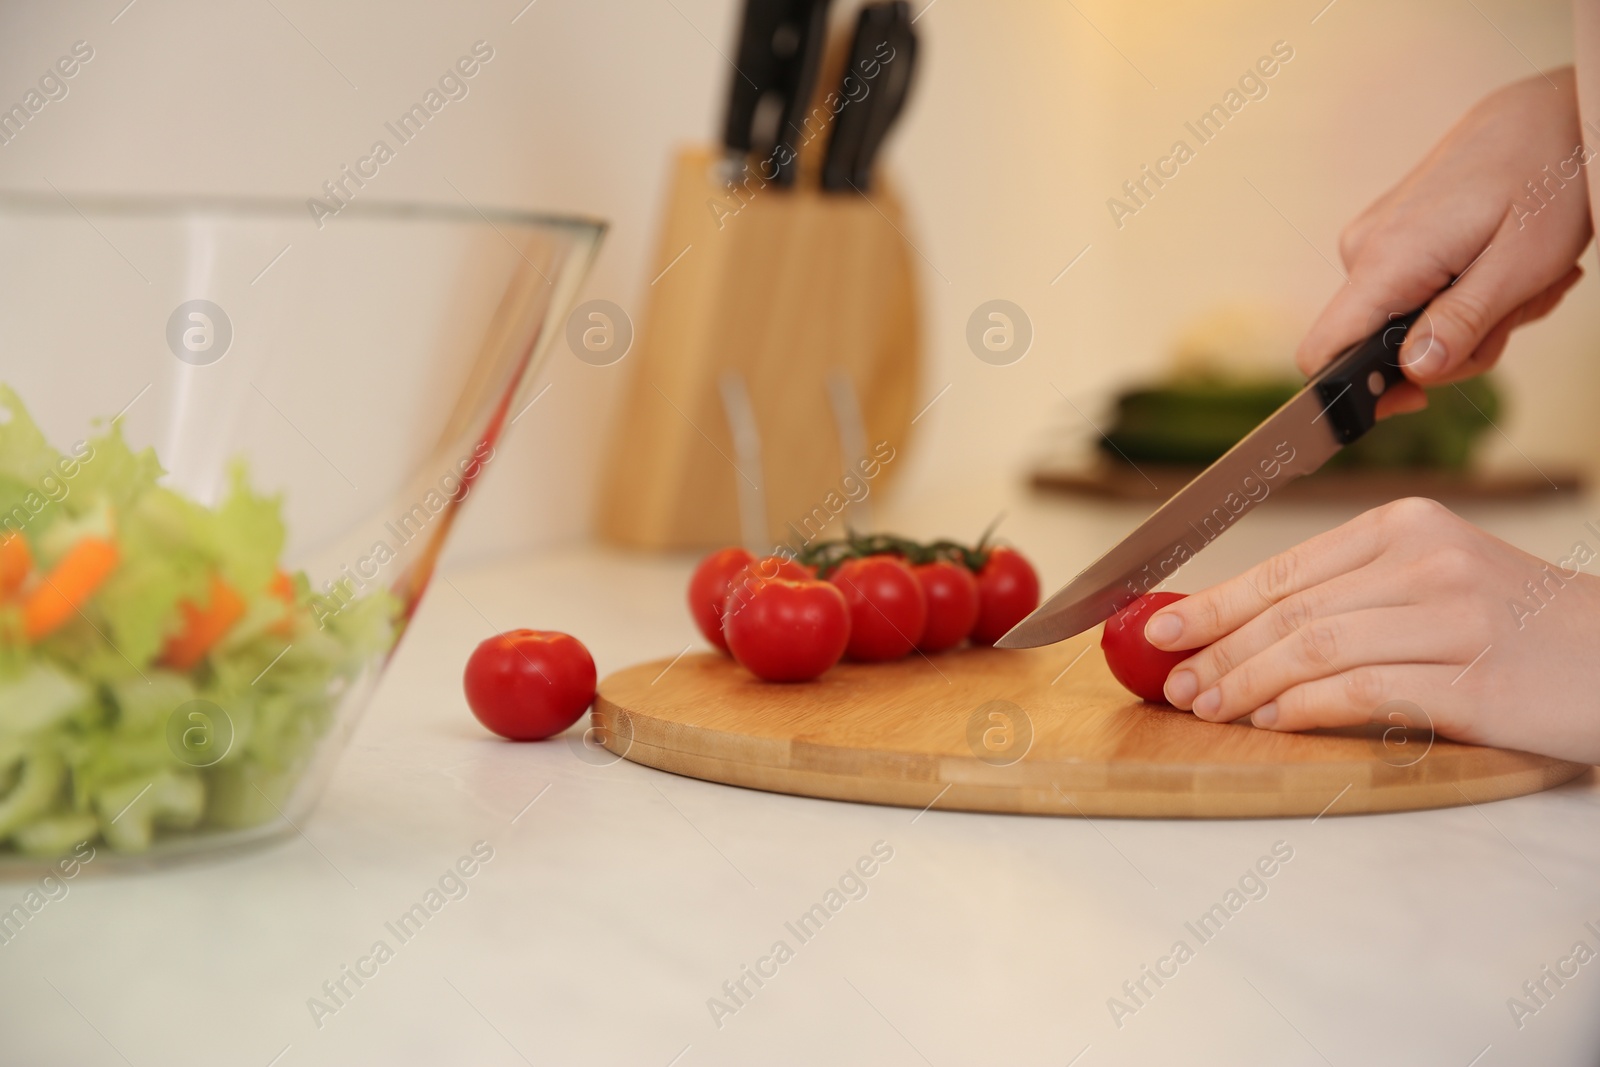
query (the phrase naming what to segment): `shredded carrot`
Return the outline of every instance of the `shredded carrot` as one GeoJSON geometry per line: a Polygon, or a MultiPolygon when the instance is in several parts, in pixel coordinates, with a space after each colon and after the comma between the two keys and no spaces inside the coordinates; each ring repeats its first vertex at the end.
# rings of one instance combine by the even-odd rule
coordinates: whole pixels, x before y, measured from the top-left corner
{"type": "Polygon", "coordinates": [[[19,533],[14,532],[0,540],[0,598],[9,597],[19,589],[32,569],[33,561],[29,546],[19,533]]]}
{"type": "Polygon", "coordinates": [[[82,539],[69,550],[25,599],[23,605],[24,630],[30,640],[37,640],[50,634],[67,622],[88,600],[117,566],[120,556],[116,544],[104,539],[90,536],[82,539]]]}
{"type": "Polygon", "coordinates": [[[212,578],[209,603],[203,609],[189,600],[178,605],[184,621],[183,629],[168,641],[162,655],[162,662],[179,670],[188,670],[195,666],[245,613],[245,603],[238,593],[219,576],[212,578]]]}
{"type": "Polygon", "coordinates": [[[296,603],[296,591],[292,578],[286,573],[280,570],[275,575],[268,587],[268,592],[285,603],[286,607],[283,616],[268,628],[270,633],[287,638],[293,636],[295,624],[293,609],[296,603]]]}

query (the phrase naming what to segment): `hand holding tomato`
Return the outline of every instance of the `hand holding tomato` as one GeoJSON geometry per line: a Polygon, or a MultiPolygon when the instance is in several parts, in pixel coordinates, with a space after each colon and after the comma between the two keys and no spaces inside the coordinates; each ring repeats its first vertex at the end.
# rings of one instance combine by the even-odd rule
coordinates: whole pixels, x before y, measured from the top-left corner
{"type": "Polygon", "coordinates": [[[592,657],[580,641],[564,633],[521,629],[500,634],[481,642],[469,658],[464,675],[464,687],[469,706],[481,723],[495,733],[510,740],[539,740],[558,734],[578,720],[596,697],[596,669],[592,657]]]}
{"type": "Polygon", "coordinates": [[[1548,564],[1483,531],[1431,500],[1410,497],[1379,507],[1158,613],[1145,625],[1152,642],[1163,649],[1192,650],[1167,681],[1168,696],[1203,719],[1228,722],[1247,716],[1256,727],[1290,731],[1371,722],[1388,701],[1401,700],[1420,706],[1439,735],[1456,740],[1600,763],[1600,717],[1595,714],[1594,693],[1600,689],[1600,662],[1594,654],[1594,635],[1600,631],[1600,579],[1580,570],[1595,555],[1592,543],[1580,542],[1565,559],[1548,564]]]}

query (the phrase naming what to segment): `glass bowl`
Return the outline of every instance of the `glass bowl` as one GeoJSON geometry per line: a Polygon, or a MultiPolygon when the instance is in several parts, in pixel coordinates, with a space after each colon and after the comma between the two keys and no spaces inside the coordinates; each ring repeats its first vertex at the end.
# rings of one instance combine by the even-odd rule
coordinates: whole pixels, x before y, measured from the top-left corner
{"type": "Polygon", "coordinates": [[[0,780],[0,873],[24,872],[92,847],[101,870],[238,846],[290,832],[311,809],[424,590],[459,509],[495,464],[497,443],[532,400],[526,393],[604,233],[596,221],[500,211],[349,203],[331,216],[296,202],[104,197],[0,194],[0,780]]]}

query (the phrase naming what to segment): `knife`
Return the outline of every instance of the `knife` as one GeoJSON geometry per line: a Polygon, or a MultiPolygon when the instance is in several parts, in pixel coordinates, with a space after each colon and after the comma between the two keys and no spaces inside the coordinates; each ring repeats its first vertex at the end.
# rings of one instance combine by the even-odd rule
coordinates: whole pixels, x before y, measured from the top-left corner
{"type": "Polygon", "coordinates": [[[827,19],[830,0],[791,0],[789,25],[794,35],[792,51],[787,54],[781,72],[779,88],[783,103],[782,120],[774,149],[776,160],[776,185],[792,186],[798,173],[798,145],[809,137],[805,124],[808,115],[827,38],[827,19]]]}
{"type": "Polygon", "coordinates": [[[787,6],[785,0],[747,0],[742,16],[724,125],[723,141],[731,171],[742,170],[746,157],[755,147],[755,125],[758,106],[776,82],[777,57],[773,53],[773,43],[787,6]]]}
{"type": "Polygon", "coordinates": [[[724,180],[740,181],[750,152],[770,153],[774,166],[762,168],[761,179],[791,185],[796,172],[789,129],[804,122],[825,38],[828,0],[747,0],[742,16],[724,126],[724,180]]]}
{"type": "Polygon", "coordinates": [[[887,0],[862,7],[838,95],[849,102],[839,111],[823,168],[822,188],[835,191],[851,188],[863,191],[869,186],[872,161],[887,132],[904,105],[912,76],[917,42],[906,0],[887,0]],[[852,86],[867,85],[867,95],[858,98],[852,86]],[[876,69],[882,80],[875,80],[871,72],[876,69]]]}
{"type": "Polygon", "coordinates": [[[1380,331],[1344,350],[1281,407],[1191,481],[1132,532],[998,640],[995,647],[1026,648],[1058,642],[1091,628],[1159,584],[1285,483],[1312,472],[1375,425],[1378,397],[1405,378],[1398,357],[1407,332],[1423,311],[1394,316],[1380,331]]]}

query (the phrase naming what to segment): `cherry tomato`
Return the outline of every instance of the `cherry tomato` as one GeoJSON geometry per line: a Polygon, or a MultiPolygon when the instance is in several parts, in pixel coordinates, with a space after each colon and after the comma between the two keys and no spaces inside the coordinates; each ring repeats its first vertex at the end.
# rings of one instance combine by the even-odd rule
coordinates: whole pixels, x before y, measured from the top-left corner
{"type": "Polygon", "coordinates": [[[979,595],[977,580],[965,566],[950,560],[939,560],[913,567],[913,572],[922,588],[927,604],[927,622],[917,648],[926,653],[933,653],[956,646],[970,633],[978,617],[979,595]]]}
{"type": "Polygon", "coordinates": [[[841,592],[831,585],[808,577],[802,580],[755,578],[747,588],[737,610],[731,610],[724,616],[724,632],[734,659],[765,681],[794,682],[811,680],[831,668],[842,657],[850,637],[850,616],[841,592]]]}
{"type": "Polygon", "coordinates": [[[781,579],[793,581],[808,581],[815,577],[812,569],[784,556],[771,555],[753,559],[730,580],[727,593],[722,606],[722,622],[725,628],[727,617],[731,614],[743,610],[758,583],[762,581],[781,579]]]}
{"type": "Polygon", "coordinates": [[[990,551],[988,559],[977,575],[979,594],[979,614],[969,638],[974,645],[991,645],[1038,606],[1040,597],[1040,587],[1036,572],[1021,554],[1008,547],[997,547],[990,551]]]}
{"type": "Polygon", "coordinates": [[[467,701],[477,719],[492,732],[511,740],[538,740],[552,736],[572,725],[595,700],[596,670],[592,657],[582,643],[565,633],[522,629],[505,632],[482,642],[469,657],[463,678],[467,701]]]}
{"type": "Polygon", "coordinates": [[[889,554],[846,560],[828,578],[842,593],[850,611],[850,638],[846,653],[854,660],[871,662],[897,659],[909,653],[921,639],[928,617],[928,605],[921,583],[905,563],[889,554]]]}
{"type": "Polygon", "coordinates": [[[728,647],[722,631],[721,618],[732,580],[754,559],[751,553],[740,547],[729,547],[713,552],[702,559],[695,570],[688,587],[688,600],[690,612],[698,629],[708,641],[723,652],[728,652],[728,647]]]}
{"type": "Polygon", "coordinates": [[[1142,595],[1106,621],[1100,641],[1110,670],[1120,683],[1136,695],[1147,701],[1166,703],[1163,688],[1168,675],[1175,666],[1193,654],[1193,650],[1175,652],[1158,649],[1146,640],[1144,630],[1151,616],[1160,608],[1183,598],[1188,594],[1170,592],[1155,592],[1142,595]]]}

